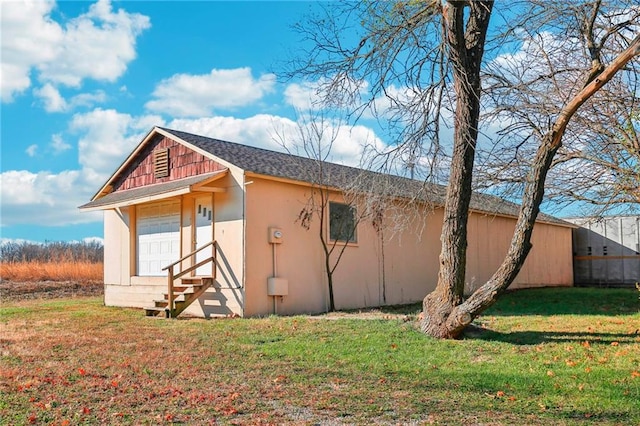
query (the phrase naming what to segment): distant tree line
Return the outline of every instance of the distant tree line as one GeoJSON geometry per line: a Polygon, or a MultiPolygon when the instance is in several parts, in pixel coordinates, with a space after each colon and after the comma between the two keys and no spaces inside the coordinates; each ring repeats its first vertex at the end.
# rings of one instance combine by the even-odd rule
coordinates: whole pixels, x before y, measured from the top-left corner
{"type": "Polygon", "coordinates": [[[91,241],[89,242],[47,242],[43,243],[25,242],[6,242],[0,245],[0,260],[7,263],[28,262],[68,262],[99,263],[103,262],[104,247],[102,243],[98,241],[91,241]]]}

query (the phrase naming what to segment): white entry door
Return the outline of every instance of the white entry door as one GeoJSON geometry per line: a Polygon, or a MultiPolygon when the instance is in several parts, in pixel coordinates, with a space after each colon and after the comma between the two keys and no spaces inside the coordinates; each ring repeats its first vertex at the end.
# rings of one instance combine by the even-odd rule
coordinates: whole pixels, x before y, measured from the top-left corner
{"type": "Polygon", "coordinates": [[[168,272],[161,269],[179,259],[180,255],[180,201],[172,201],[152,204],[138,207],[137,214],[137,275],[142,276],[166,276],[168,272]]]}
{"type": "MultiPolygon", "coordinates": [[[[196,227],[195,234],[196,248],[199,248],[213,240],[213,208],[211,196],[196,197],[195,204],[195,221],[196,227]]],[[[196,254],[196,263],[212,256],[214,247],[210,246],[196,254]]],[[[201,276],[212,276],[212,263],[208,263],[196,270],[196,275],[201,276]]]]}

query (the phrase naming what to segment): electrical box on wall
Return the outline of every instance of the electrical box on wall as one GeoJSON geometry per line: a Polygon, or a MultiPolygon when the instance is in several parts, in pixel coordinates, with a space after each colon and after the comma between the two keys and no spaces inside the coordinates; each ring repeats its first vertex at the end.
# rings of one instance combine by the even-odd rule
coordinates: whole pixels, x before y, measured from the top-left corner
{"type": "Polygon", "coordinates": [[[268,280],[268,296],[284,296],[288,295],[288,280],[283,278],[274,277],[270,277],[268,280]]]}
{"type": "Polygon", "coordinates": [[[269,243],[273,244],[277,244],[282,243],[283,237],[283,233],[281,229],[279,228],[274,227],[270,227],[269,230],[269,235],[268,239],[269,243]]]}

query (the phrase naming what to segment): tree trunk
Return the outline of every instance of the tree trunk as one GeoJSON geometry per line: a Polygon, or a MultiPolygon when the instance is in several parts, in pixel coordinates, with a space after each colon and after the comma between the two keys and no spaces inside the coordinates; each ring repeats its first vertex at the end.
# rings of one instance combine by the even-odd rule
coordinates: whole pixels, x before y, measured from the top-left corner
{"type": "MultiPolygon", "coordinates": [[[[456,106],[454,128],[454,144],[449,182],[444,209],[444,221],[441,236],[442,247],[437,287],[434,292],[425,297],[423,304],[422,330],[429,335],[444,338],[455,337],[447,323],[453,309],[462,302],[466,267],[467,231],[467,222],[472,189],[472,179],[479,120],[481,83],[480,72],[486,34],[493,5],[493,1],[461,2],[450,1],[444,9],[444,24],[446,29],[449,58],[453,65],[454,87],[456,95],[456,106]],[[469,8],[468,17],[465,22],[465,7],[469,8]]],[[[465,318],[460,325],[463,329],[468,323],[465,318]]]]}

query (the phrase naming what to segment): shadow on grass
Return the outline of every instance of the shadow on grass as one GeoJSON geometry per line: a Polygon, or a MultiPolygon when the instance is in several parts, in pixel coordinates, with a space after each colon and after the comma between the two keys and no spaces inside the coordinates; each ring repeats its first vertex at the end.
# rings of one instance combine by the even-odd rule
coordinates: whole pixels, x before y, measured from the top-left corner
{"type": "MultiPolygon", "coordinates": [[[[632,315],[640,312],[640,293],[634,289],[606,288],[597,288],[558,287],[552,288],[523,289],[509,291],[501,296],[496,304],[482,314],[488,316],[518,316],[541,315],[603,315],[607,316],[624,315],[632,315]]],[[[388,314],[418,315],[422,310],[422,302],[417,303],[350,310],[342,310],[349,313],[366,311],[370,310],[388,314]]]]}
{"type": "Polygon", "coordinates": [[[565,287],[563,288],[550,288],[528,289],[511,291],[501,296],[496,304],[486,311],[483,315],[496,316],[556,315],[603,315],[607,316],[626,315],[632,315],[640,312],[639,292],[634,289],[604,288],[587,288],[565,287]]]}
{"type": "MultiPolygon", "coordinates": [[[[606,316],[629,315],[640,313],[640,293],[634,289],[606,288],[549,287],[543,288],[510,290],[499,298],[496,304],[483,313],[482,316],[522,316],[539,315],[543,316],[558,315],[602,315],[606,316]]],[[[379,312],[383,314],[417,316],[422,312],[422,302],[408,304],[354,309],[344,309],[337,312],[354,313],[379,312]]]]}
{"type": "Polygon", "coordinates": [[[632,333],[569,332],[524,331],[502,332],[476,327],[470,327],[464,334],[464,339],[473,339],[489,341],[497,341],[517,345],[536,345],[544,343],[574,343],[594,345],[610,345],[615,342],[615,344],[632,344],[637,343],[637,339],[640,334],[640,329],[636,330],[632,333]]]}

